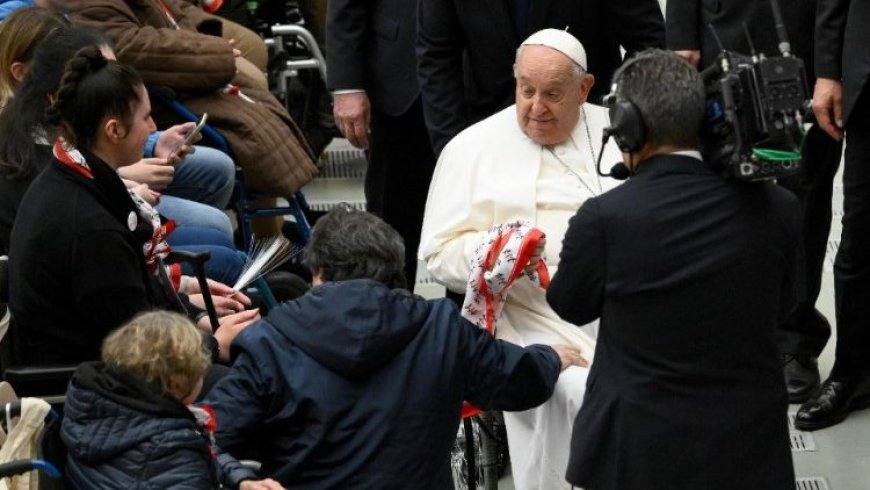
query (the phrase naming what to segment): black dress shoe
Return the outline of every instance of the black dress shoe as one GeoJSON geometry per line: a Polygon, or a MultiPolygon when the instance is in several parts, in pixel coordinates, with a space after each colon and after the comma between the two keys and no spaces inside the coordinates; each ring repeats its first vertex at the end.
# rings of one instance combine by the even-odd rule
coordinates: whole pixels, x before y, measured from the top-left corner
{"type": "Polygon", "coordinates": [[[820,377],[816,358],[787,354],[783,356],[784,365],[783,369],[790,403],[803,403],[816,394],[820,385],[820,377]]]}
{"type": "Polygon", "coordinates": [[[795,427],[800,430],[811,431],[833,426],[841,422],[853,411],[870,406],[870,393],[867,388],[870,387],[870,378],[861,383],[857,383],[846,381],[839,381],[829,378],[822,384],[820,393],[814,398],[803,404],[796,414],[795,427]]]}

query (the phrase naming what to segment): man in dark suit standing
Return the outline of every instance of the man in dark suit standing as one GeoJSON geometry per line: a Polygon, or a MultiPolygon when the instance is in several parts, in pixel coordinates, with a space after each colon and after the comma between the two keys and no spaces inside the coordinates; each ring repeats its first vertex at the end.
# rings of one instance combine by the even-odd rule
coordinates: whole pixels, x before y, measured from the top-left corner
{"type": "Polygon", "coordinates": [[[797,413],[795,425],[802,430],[814,430],[840,423],[851,411],[870,405],[870,309],[870,190],[870,91],[868,81],[870,75],[870,1],[820,0],[818,4],[816,30],[816,81],[813,98],[813,108],[820,126],[833,138],[847,140],[843,175],[844,193],[844,211],[841,240],[834,267],[837,340],[835,364],[819,395],[804,404],[797,413]]]}
{"type": "Polygon", "coordinates": [[[768,183],[736,183],[718,176],[701,159],[697,138],[704,111],[704,92],[698,73],[689,63],[670,52],[654,50],[637,55],[616,76],[616,103],[632,115],[628,118],[638,137],[631,139],[629,131],[618,129],[615,136],[632,177],[622,186],[586,201],[571,221],[563,242],[560,266],[547,291],[547,301],[562,318],[579,326],[600,317],[599,335],[583,405],[574,426],[567,478],[573,485],[595,489],[750,488],[774,490],[795,488],[786,417],[787,397],[774,338],[775,325],[795,306],[796,294],[795,262],[800,228],[798,202],[789,191],[768,183]]]}
{"type": "Polygon", "coordinates": [[[610,76],[622,60],[620,45],[630,54],[648,47],[664,47],[665,35],[661,9],[655,0],[419,0],[417,51],[418,73],[427,125],[436,155],[461,130],[513,104],[515,85],[512,68],[519,43],[531,34],[545,28],[566,29],[579,39],[587,52],[589,73],[594,73],[597,81],[589,97],[590,102],[598,103],[609,87],[610,76]]]}
{"type": "Polygon", "coordinates": [[[405,271],[409,289],[413,289],[417,263],[416,257],[428,188],[435,162],[423,117],[419,88],[416,77],[415,49],[417,0],[330,0],[327,4],[327,49],[328,85],[334,96],[334,116],[339,129],[352,145],[367,150],[369,163],[365,184],[367,210],[381,217],[398,231],[405,241],[406,265],[405,271]]]}
{"type": "MultiPolygon", "coordinates": [[[[830,136],[815,124],[806,135],[800,175],[779,179],[779,183],[795,193],[801,203],[803,215],[803,239],[805,254],[805,268],[806,294],[794,312],[778,329],[778,345],[783,358],[784,370],[790,402],[803,403],[817,392],[820,382],[817,360],[831,334],[830,322],[814,307],[821,288],[822,275],[832,216],[832,190],[842,151],[842,142],[830,136]]],[[[770,0],[719,0],[711,3],[698,0],[667,0],[667,46],[702,69],[711,65],[723,48],[739,54],[751,55],[753,46],[757,53],[772,56],[780,56],[770,0]],[[710,25],[721,42],[719,47],[710,25]]],[[[816,0],[790,0],[780,12],[791,43],[791,53],[804,61],[808,76],[813,75],[813,36],[816,0]]]]}

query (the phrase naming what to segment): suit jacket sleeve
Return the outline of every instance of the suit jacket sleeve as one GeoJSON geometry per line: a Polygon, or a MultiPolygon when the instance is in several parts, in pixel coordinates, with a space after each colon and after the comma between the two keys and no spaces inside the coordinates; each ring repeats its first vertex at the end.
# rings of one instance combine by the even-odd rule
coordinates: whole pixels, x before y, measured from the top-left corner
{"type": "Polygon", "coordinates": [[[665,48],[665,26],[661,10],[656,0],[604,0],[608,16],[612,21],[613,28],[617,33],[619,43],[626,51],[626,56],[630,57],[634,53],[647,48],[665,48]]]}
{"type": "Polygon", "coordinates": [[[456,135],[469,125],[463,80],[463,54],[466,44],[465,36],[452,0],[419,0],[416,50],[418,63],[417,75],[422,97],[424,113],[435,155],[439,155],[444,146],[456,135]]]}
{"type": "Polygon", "coordinates": [[[844,35],[850,0],[819,0],[817,5],[815,39],[815,74],[817,78],[827,78],[839,80],[842,76],[842,66],[844,35]]]}
{"type": "Polygon", "coordinates": [[[462,351],[466,385],[465,400],[484,410],[525,410],[541,404],[551,396],[560,373],[561,362],[558,356],[551,347],[543,345],[533,345],[523,348],[505,341],[497,340],[484,330],[477,327],[459,316],[457,311],[457,320],[462,324],[452,327],[460,329],[462,338],[462,351]]]}
{"type": "Polygon", "coordinates": [[[700,26],[700,0],[668,0],[666,6],[666,16],[667,48],[673,50],[700,50],[701,46],[700,30],[704,27],[700,26]]]}
{"type": "Polygon", "coordinates": [[[330,0],[327,4],[326,39],[327,53],[328,88],[332,91],[346,89],[362,89],[366,88],[365,62],[366,58],[365,48],[369,31],[368,19],[370,15],[369,7],[374,0],[330,0]]]}
{"type": "MultiPolygon", "coordinates": [[[[179,90],[215,90],[224,86],[232,80],[236,72],[236,65],[230,44],[220,37],[195,32],[194,27],[177,30],[167,26],[143,25],[125,3],[88,2],[85,7],[72,13],[70,18],[73,22],[102,32],[115,42],[115,50],[120,61],[135,68],[147,83],[167,86],[179,90]]],[[[192,26],[198,22],[197,18],[186,18],[182,11],[174,10],[182,26],[192,26]]],[[[205,12],[199,12],[203,21],[207,20],[205,12]]]]}
{"type": "Polygon", "coordinates": [[[578,325],[584,325],[600,317],[604,297],[605,275],[605,257],[604,234],[597,200],[591,199],[586,201],[575,216],[571,218],[561,249],[559,267],[547,290],[547,301],[554,311],[565,321],[578,325]]]}

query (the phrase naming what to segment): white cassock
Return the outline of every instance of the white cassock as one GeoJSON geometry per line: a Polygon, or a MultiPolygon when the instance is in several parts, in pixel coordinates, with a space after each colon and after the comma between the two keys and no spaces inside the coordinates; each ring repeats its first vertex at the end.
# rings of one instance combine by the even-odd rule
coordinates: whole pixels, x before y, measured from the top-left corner
{"type": "MultiPolygon", "coordinates": [[[[551,148],[538,145],[522,132],[517,121],[514,105],[468,128],[454,138],[442,151],[435,170],[429,192],[418,255],[436,280],[455,292],[465,293],[473,253],[491,226],[517,220],[526,220],[546,233],[546,254],[551,278],[557,270],[562,242],[570,219],[585,200],[617,185],[615,180],[598,176],[595,170],[595,160],[601,147],[602,132],[609,122],[606,108],[586,103],[569,140],[551,148]]],[[[583,400],[588,368],[571,367],[562,373],[551,398],[538,408],[523,412],[505,413],[514,482],[517,490],[554,490],[571,488],[565,479],[573,422],[583,400]]],[[[536,343],[576,345],[592,360],[596,323],[579,328],[561,320],[546,302],[545,291],[525,277],[520,277],[509,290],[502,314],[496,324],[498,338],[523,346],[536,343]]],[[[615,145],[608,144],[601,165],[607,170],[622,157],[615,145]]]]}

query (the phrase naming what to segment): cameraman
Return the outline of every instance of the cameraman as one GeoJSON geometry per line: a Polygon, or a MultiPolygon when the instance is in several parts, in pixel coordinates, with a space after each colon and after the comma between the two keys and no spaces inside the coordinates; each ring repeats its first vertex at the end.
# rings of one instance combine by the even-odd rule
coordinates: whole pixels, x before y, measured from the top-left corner
{"type": "MultiPolygon", "coordinates": [[[[838,168],[842,151],[842,142],[831,137],[817,124],[808,131],[803,147],[800,173],[777,181],[795,194],[801,202],[805,268],[806,294],[792,314],[780,324],[777,333],[777,343],[783,358],[784,370],[790,402],[802,403],[818,392],[820,378],[817,361],[831,334],[830,322],[814,307],[821,288],[823,268],[831,225],[833,180],[838,168]]],[[[703,69],[712,64],[723,48],[734,52],[748,55],[754,50],[769,57],[780,56],[770,0],[723,0],[712,3],[695,0],[667,0],[667,46],[703,69]],[[712,26],[722,45],[715,40],[712,26]]],[[[812,87],[814,67],[813,36],[816,11],[816,0],[792,0],[780,3],[783,23],[790,36],[792,54],[803,60],[812,87]]]]}
{"type": "Polygon", "coordinates": [[[561,251],[561,264],[547,292],[547,301],[562,318],[580,326],[600,317],[600,330],[585,399],[574,426],[567,478],[572,484],[591,489],[634,488],[657,489],[684,488],[724,489],[733,487],[793,490],[794,477],[785,416],[788,401],[774,338],[775,328],[796,303],[796,245],[800,230],[798,202],[788,191],[767,183],[750,184],[727,181],[716,174],[701,160],[697,141],[704,110],[704,91],[698,73],[689,63],[670,51],[648,50],[626,63],[615,76],[615,107],[611,109],[611,124],[621,119],[614,136],[624,152],[623,158],[633,177],[621,186],[586,201],[571,221],[561,251]]]}

